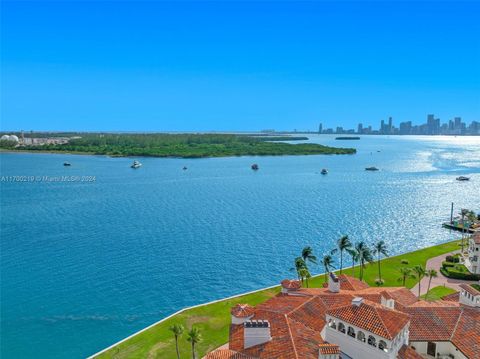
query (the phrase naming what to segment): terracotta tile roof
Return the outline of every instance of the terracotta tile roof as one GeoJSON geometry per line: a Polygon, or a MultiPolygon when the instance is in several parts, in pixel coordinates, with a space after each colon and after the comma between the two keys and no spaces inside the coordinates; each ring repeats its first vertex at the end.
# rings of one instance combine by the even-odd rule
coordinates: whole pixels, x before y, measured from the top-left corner
{"type": "Polygon", "coordinates": [[[298,280],[292,280],[286,279],[281,282],[281,286],[286,289],[297,289],[301,288],[301,282],[298,280]]]}
{"type": "Polygon", "coordinates": [[[480,295],[480,291],[479,291],[470,285],[465,283],[463,283],[458,286],[460,287],[465,290],[465,291],[473,296],[478,296],[480,295]]]}
{"type": "Polygon", "coordinates": [[[385,338],[391,340],[409,323],[409,316],[406,314],[396,310],[386,308],[376,303],[365,300],[358,306],[352,304],[340,308],[327,311],[327,314],[346,322],[385,338]]]}
{"type": "Polygon", "coordinates": [[[441,297],[441,300],[445,301],[454,302],[459,302],[459,298],[460,294],[459,292],[457,292],[441,297]]]}
{"type": "MultiPolygon", "coordinates": [[[[352,291],[359,290],[367,288],[369,288],[369,285],[353,277],[343,274],[337,276],[340,283],[340,289],[343,290],[347,290],[352,291]]],[[[323,287],[326,288],[328,287],[328,283],[323,283],[323,287]]]]}
{"type": "Polygon", "coordinates": [[[463,309],[451,339],[452,343],[468,358],[480,358],[480,310],[471,308],[463,308],[463,309]]]}
{"type": "MultiPolygon", "coordinates": [[[[446,307],[459,307],[459,302],[449,301],[440,300],[436,301],[430,301],[420,300],[408,306],[408,308],[425,308],[446,307]]],[[[404,311],[408,311],[406,309],[406,307],[404,311]]]]}
{"type": "Polygon", "coordinates": [[[398,359],[423,359],[423,357],[419,354],[412,348],[405,345],[404,344],[400,350],[399,349],[398,355],[398,359]]]}
{"type": "Polygon", "coordinates": [[[255,357],[249,356],[239,352],[226,349],[219,349],[221,350],[216,350],[210,353],[203,357],[203,359],[256,359],[255,357]]]}
{"type": "Polygon", "coordinates": [[[323,343],[325,344],[319,344],[319,353],[324,355],[335,354],[340,354],[340,349],[338,345],[334,344],[323,343]]]}
{"type": "MultiPolygon", "coordinates": [[[[427,306],[423,307],[409,307],[404,310],[411,315],[410,335],[409,336],[410,341],[448,341],[453,333],[461,313],[460,307],[438,307],[427,306]]],[[[432,302],[424,302],[428,304],[432,302]]]]}
{"type": "Polygon", "coordinates": [[[231,310],[231,314],[236,317],[241,318],[249,317],[250,316],[254,314],[254,308],[251,306],[247,304],[236,304],[231,310]]]}

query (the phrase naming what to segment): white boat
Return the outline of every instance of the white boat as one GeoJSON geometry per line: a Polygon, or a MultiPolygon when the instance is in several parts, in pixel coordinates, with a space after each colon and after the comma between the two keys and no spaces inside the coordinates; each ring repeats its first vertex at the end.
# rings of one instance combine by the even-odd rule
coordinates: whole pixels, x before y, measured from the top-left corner
{"type": "Polygon", "coordinates": [[[321,170],[321,174],[325,175],[328,174],[328,170],[324,168],[324,169],[321,170]]]}
{"type": "Polygon", "coordinates": [[[467,181],[471,178],[464,176],[460,176],[455,179],[458,181],[467,181]]]}
{"type": "Polygon", "coordinates": [[[131,166],[131,168],[135,168],[134,169],[141,167],[142,165],[140,162],[135,160],[131,166]]]}

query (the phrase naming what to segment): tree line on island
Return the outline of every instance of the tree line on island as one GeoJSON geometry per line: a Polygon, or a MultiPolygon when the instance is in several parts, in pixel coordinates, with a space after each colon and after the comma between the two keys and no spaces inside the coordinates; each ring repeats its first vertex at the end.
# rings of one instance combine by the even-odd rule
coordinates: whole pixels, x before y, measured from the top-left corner
{"type": "MultiPolygon", "coordinates": [[[[382,240],[375,242],[370,248],[364,240],[354,244],[346,234],[337,240],[336,247],[324,254],[320,260],[314,255],[313,247],[309,246],[304,247],[300,255],[294,259],[294,267],[290,269],[296,272],[298,278],[308,289],[311,276],[309,265],[315,265],[320,264],[324,270],[324,283],[328,283],[328,276],[335,267],[335,257],[338,253],[339,265],[338,272],[342,275],[344,264],[344,255],[349,255],[352,263],[351,268],[353,278],[357,266],[359,280],[364,281],[365,267],[369,264],[377,264],[378,277],[375,280],[376,285],[380,286],[384,284],[381,267],[382,257],[389,257],[389,252],[386,243],[382,240]]],[[[407,267],[403,266],[399,268],[399,275],[397,279],[405,287],[408,279],[418,279],[418,299],[420,299],[421,291],[421,281],[424,277],[428,277],[428,286],[425,298],[427,301],[432,279],[437,277],[437,271],[433,269],[427,269],[421,265],[416,265],[412,267],[407,267]]],[[[202,340],[201,331],[197,328],[192,326],[187,333],[187,340],[191,345],[191,349],[192,359],[196,359],[195,345],[202,340]]],[[[169,329],[173,334],[175,339],[177,359],[180,359],[178,341],[186,329],[180,324],[174,324],[169,329]]],[[[405,259],[401,259],[401,265],[408,265],[409,261],[405,259]]]]}
{"type": "Polygon", "coordinates": [[[352,148],[340,148],[311,143],[305,143],[293,144],[275,141],[295,140],[299,138],[258,136],[235,134],[201,134],[197,133],[185,134],[152,133],[142,134],[87,133],[71,133],[69,143],[61,144],[50,144],[23,146],[12,145],[9,141],[0,141],[0,148],[22,150],[54,151],[93,154],[115,156],[139,156],[195,158],[208,157],[286,155],[341,154],[352,154],[357,152],[352,148]]]}

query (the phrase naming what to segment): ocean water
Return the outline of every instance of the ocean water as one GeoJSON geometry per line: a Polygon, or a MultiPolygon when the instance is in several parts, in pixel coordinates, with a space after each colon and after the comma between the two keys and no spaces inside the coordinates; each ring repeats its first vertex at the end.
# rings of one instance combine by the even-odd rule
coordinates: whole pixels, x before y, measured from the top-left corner
{"type": "MultiPolygon", "coordinates": [[[[129,167],[133,159],[73,155],[0,153],[1,176],[33,176],[33,181],[13,182],[1,177],[1,358],[82,358],[107,346],[181,308],[279,283],[284,277],[291,277],[292,261],[306,244],[312,246],[318,256],[329,250],[340,235],[347,234],[355,241],[385,240],[392,254],[404,252],[454,239],[456,234],[441,228],[441,222],[449,218],[450,204],[480,210],[480,137],[402,137],[364,136],[358,141],[336,141],[330,136],[310,136],[310,142],[358,148],[357,155],[324,156],[245,157],[206,159],[173,159],[141,158],[142,168],[134,170],[129,167]],[[470,182],[457,182],[455,176],[470,175],[470,182]],[[379,167],[379,172],[366,172],[364,168],[373,165],[379,167]],[[260,170],[255,172],[250,169],[251,163],[259,163],[260,170]],[[92,176],[96,181],[81,181],[82,176],[92,176]],[[72,181],[52,181],[67,175],[72,181]],[[329,168],[329,175],[320,175],[321,168],[329,168]],[[63,161],[72,162],[72,167],[63,167],[63,161]]],[[[312,267],[315,273],[321,272],[321,267],[312,267]]]]}

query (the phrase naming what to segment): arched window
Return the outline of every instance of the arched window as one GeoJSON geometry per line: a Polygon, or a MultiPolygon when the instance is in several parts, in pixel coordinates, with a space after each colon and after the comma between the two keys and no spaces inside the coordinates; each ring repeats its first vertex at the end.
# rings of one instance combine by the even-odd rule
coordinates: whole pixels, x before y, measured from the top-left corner
{"type": "Polygon", "coordinates": [[[349,325],[347,332],[347,334],[351,337],[355,338],[355,330],[351,327],[349,325]]]}
{"type": "Polygon", "coordinates": [[[367,340],[368,344],[373,346],[376,347],[376,339],[371,335],[369,335],[368,340],[368,342],[367,340]]]}
{"type": "Polygon", "coordinates": [[[387,349],[387,345],[385,341],[381,340],[380,339],[378,346],[379,349],[385,351],[385,352],[389,351],[387,349]]]}
{"type": "Polygon", "coordinates": [[[365,342],[366,340],[365,335],[362,331],[358,331],[357,335],[357,339],[360,341],[365,342]]]}
{"type": "Polygon", "coordinates": [[[330,319],[329,320],[329,324],[328,322],[329,327],[333,328],[331,329],[336,329],[336,324],[334,320],[330,319]]]}
{"type": "Polygon", "coordinates": [[[338,327],[338,331],[344,333],[346,332],[345,325],[341,322],[339,322],[338,327]]]}

